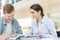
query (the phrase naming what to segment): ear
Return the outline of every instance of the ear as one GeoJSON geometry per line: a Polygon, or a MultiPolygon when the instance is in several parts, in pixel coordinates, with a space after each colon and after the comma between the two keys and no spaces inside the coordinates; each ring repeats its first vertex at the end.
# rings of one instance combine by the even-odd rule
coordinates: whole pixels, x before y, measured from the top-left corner
{"type": "Polygon", "coordinates": [[[3,12],[3,16],[4,15],[8,12],[4,11],[6,12],[3,12]]]}
{"type": "Polygon", "coordinates": [[[41,12],[41,11],[39,10],[38,12],[40,16],[41,12]]]}

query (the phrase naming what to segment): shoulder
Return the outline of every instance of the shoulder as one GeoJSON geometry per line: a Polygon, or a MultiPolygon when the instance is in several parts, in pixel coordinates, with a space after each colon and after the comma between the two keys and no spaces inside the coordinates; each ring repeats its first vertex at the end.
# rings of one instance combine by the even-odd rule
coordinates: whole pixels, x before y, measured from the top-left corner
{"type": "Polygon", "coordinates": [[[2,21],[3,17],[0,17],[0,23],[2,21]]]}
{"type": "Polygon", "coordinates": [[[0,17],[0,25],[2,23],[3,19],[3,17],[0,17]]]}
{"type": "Polygon", "coordinates": [[[47,17],[46,17],[44,21],[44,24],[48,26],[52,26],[50,27],[54,26],[54,21],[51,19],[47,17]]]}
{"type": "Polygon", "coordinates": [[[19,21],[18,23],[17,19],[15,19],[11,22],[16,26],[19,26],[19,21]]]}
{"type": "Polygon", "coordinates": [[[47,17],[44,23],[46,27],[47,26],[48,29],[52,29],[53,28],[54,29],[55,28],[54,21],[52,19],[48,18],[47,17]]]}
{"type": "Polygon", "coordinates": [[[54,23],[54,21],[50,18],[46,17],[45,19],[45,23],[54,23]]]}
{"type": "Polygon", "coordinates": [[[16,28],[20,26],[18,21],[16,20],[18,19],[14,19],[12,23],[14,26],[16,28]]]}
{"type": "Polygon", "coordinates": [[[54,27],[56,27],[54,25],[54,21],[52,19],[48,18],[46,18],[45,22],[45,26],[46,24],[49,28],[54,27]]]}
{"type": "Polygon", "coordinates": [[[18,22],[16,18],[15,20],[14,18],[13,23],[16,23],[17,25],[18,22]]]}
{"type": "Polygon", "coordinates": [[[2,27],[3,21],[3,17],[0,17],[0,29],[2,27]]]}

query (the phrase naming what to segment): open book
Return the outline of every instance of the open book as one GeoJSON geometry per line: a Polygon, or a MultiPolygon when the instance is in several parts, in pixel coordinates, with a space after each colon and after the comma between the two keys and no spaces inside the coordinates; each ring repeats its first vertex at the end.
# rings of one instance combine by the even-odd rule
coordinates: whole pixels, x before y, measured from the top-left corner
{"type": "Polygon", "coordinates": [[[21,37],[24,37],[24,35],[20,34],[21,35],[16,35],[15,37],[11,37],[7,40],[20,40],[21,37]]]}

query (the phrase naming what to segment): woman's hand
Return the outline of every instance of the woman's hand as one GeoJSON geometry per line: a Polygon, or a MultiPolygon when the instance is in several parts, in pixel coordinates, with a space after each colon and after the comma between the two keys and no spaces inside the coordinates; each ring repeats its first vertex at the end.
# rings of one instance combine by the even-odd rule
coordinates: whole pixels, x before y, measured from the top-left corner
{"type": "Polygon", "coordinates": [[[43,34],[41,33],[38,35],[41,39],[43,36],[43,34]]]}

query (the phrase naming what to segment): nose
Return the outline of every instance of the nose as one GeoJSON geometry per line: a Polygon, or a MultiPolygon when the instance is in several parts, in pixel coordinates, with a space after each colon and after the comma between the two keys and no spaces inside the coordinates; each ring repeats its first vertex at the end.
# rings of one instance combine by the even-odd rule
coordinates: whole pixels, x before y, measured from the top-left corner
{"type": "Polygon", "coordinates": [[[13,16],[8,17],[11,19],[13,19],[13,16]]]}
{"type": "Polygon", "coordinates": [[[31,13],[31,16],[33,16],[35,15],[31,13]]]}

